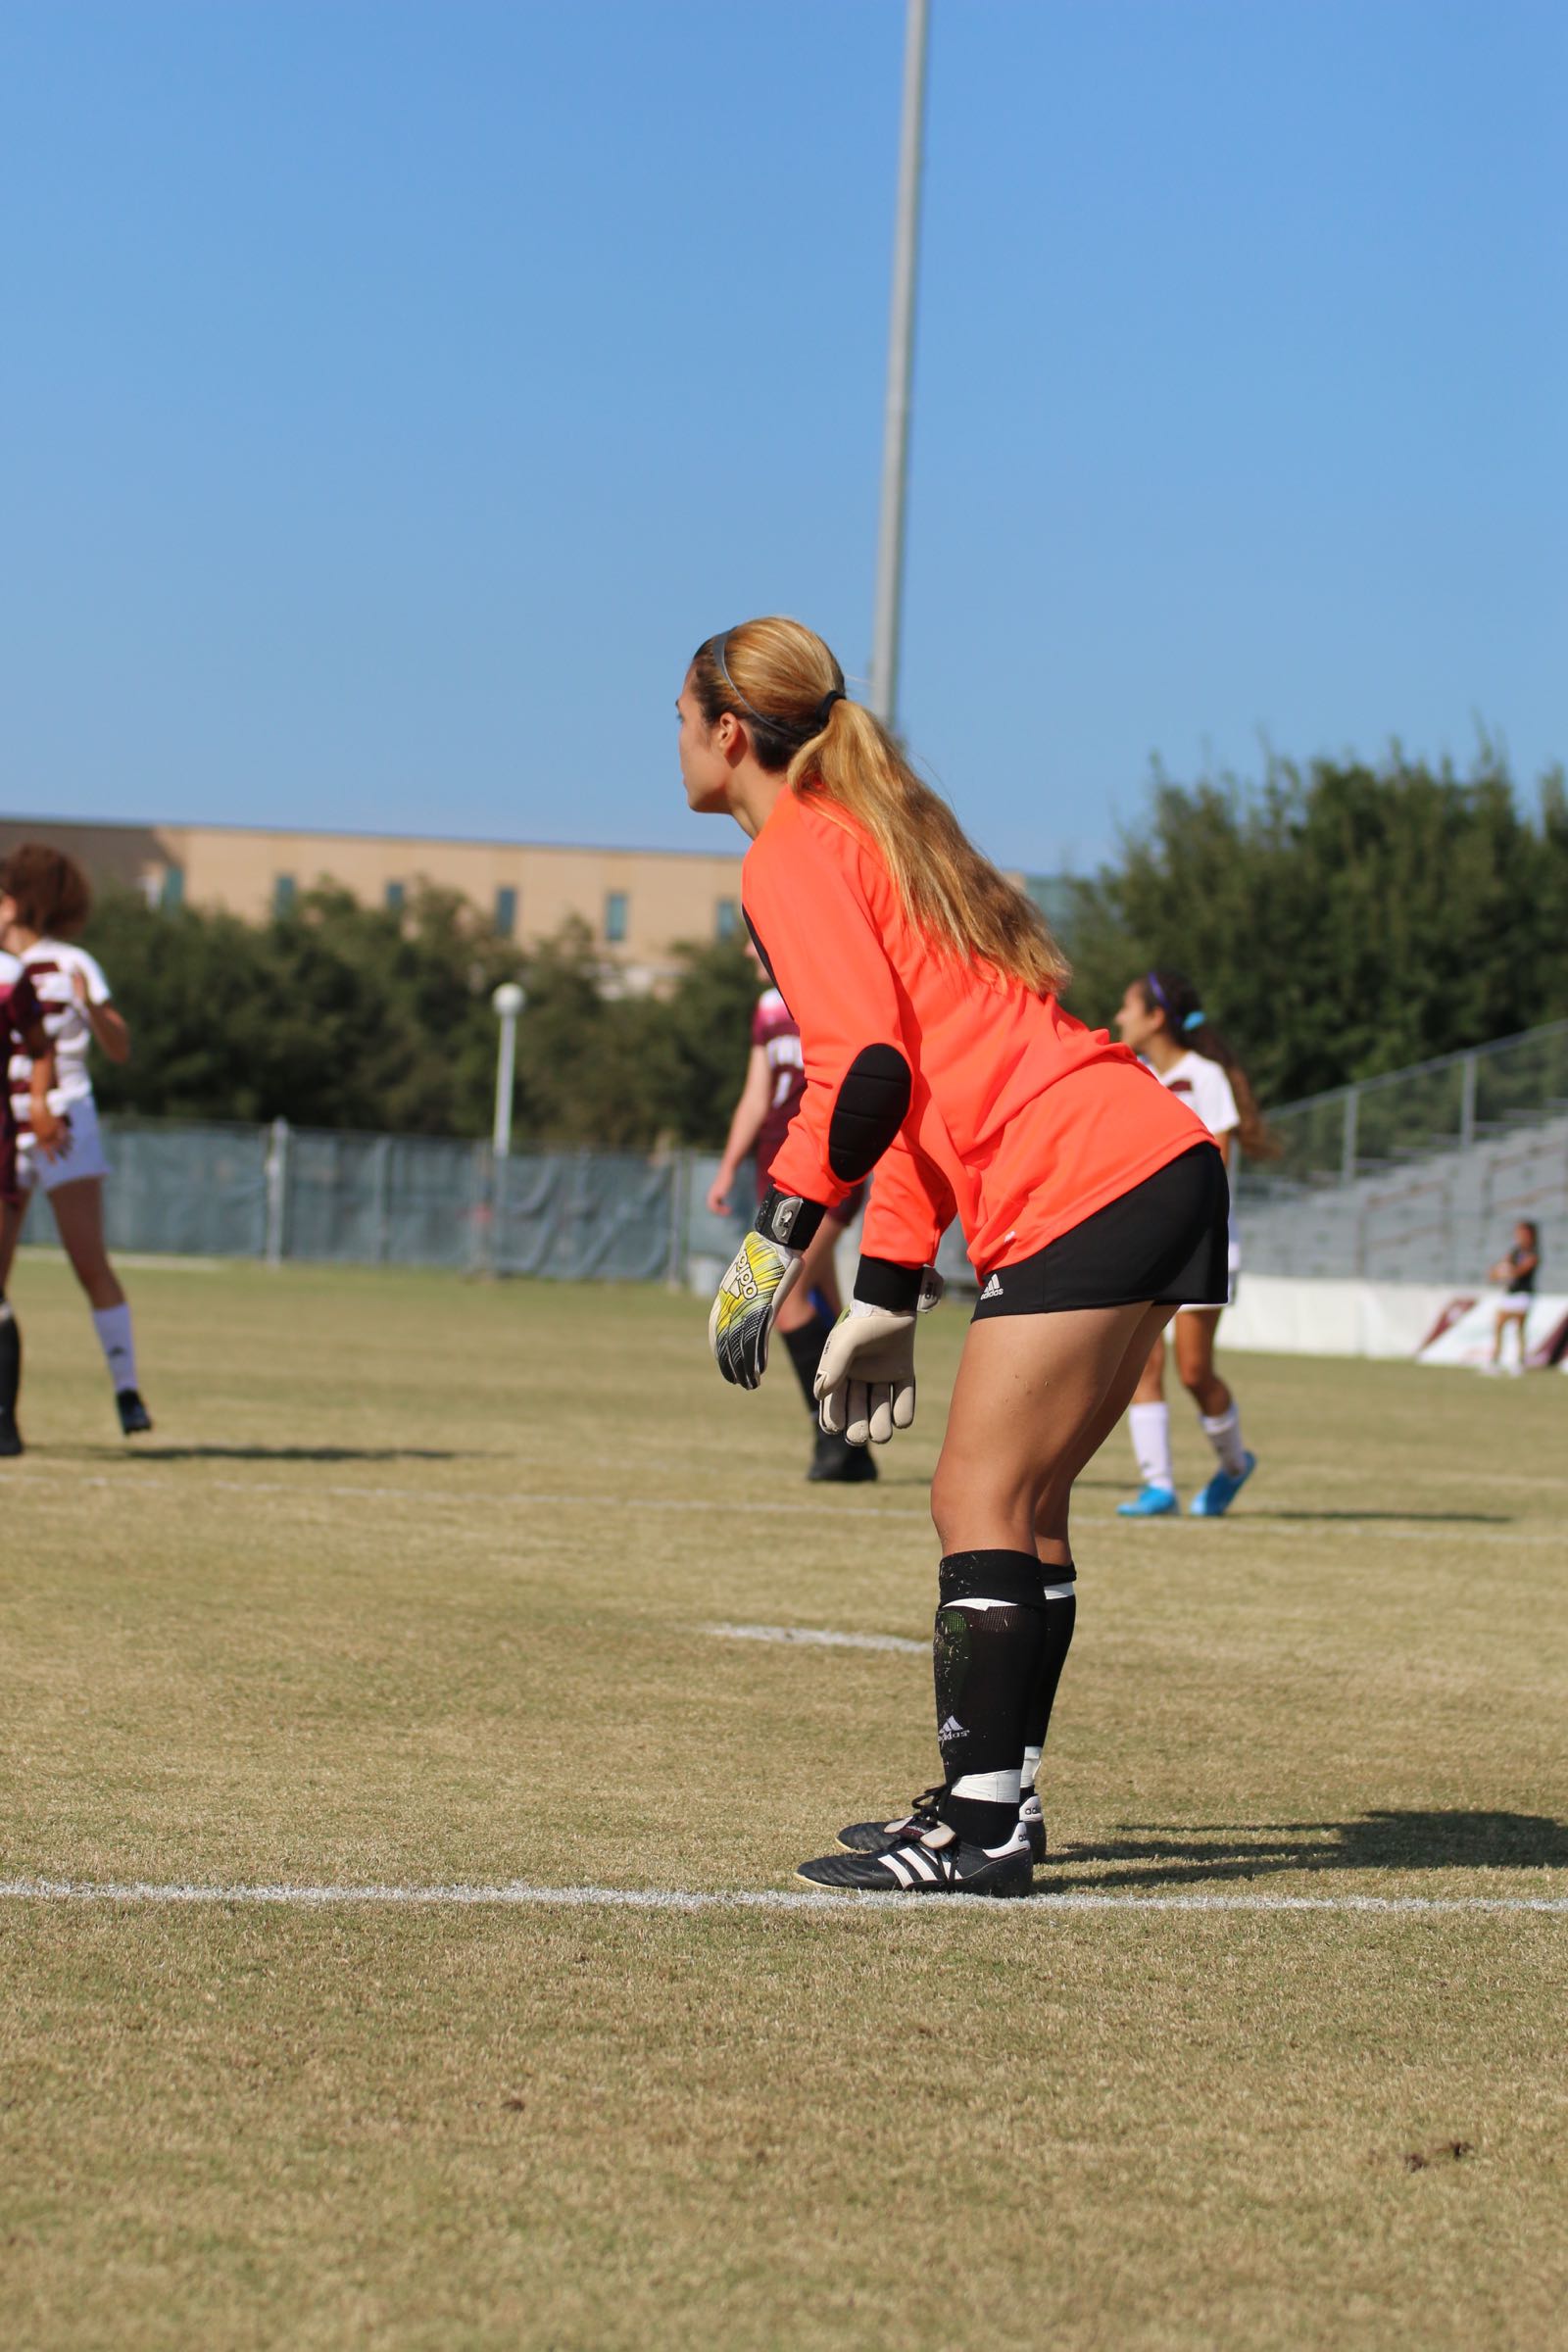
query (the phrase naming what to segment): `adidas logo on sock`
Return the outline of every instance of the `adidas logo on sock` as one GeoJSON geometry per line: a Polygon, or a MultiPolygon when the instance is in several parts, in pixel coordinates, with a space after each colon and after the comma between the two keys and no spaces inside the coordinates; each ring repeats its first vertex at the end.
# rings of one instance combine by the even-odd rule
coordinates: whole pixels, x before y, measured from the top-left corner
{"type": "Polygon", "coordinates": [[[983,1300],[1004,1296],[1003,1287],[998,1276],[993,1273],[980,1295],[983,1300]]]}
{"type": "Polygon", "coordinates": [[[937,1737],[940,1743],[955,1738],[966,1737],[966,1728],[953,1714],[938,1729],[937,1737]]]}

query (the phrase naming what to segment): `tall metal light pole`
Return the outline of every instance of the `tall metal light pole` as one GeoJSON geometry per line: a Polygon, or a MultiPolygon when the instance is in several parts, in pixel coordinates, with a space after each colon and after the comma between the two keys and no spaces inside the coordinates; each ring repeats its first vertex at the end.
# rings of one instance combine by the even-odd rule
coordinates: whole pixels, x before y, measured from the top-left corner
{"type": "Polygon", "coordinates": [[[491,1003],[500,1022],[493,1133],[493,1148],[498,1159],[510,1153],[514,1084],[516,1029],[518,1018],[526,1003],[525,992],[516,982],[504,982],[493,992],[491,1003]]]}
{"type": "Polygon", "coordinates": [[[883,465],[869,699],[872,710],[891,728],[897,719],[908,431],[912,365],[929,0],[907,0],[903,114],[890,328],[883,465]]]}
{"type": "Polygon", "coordinates": [[[489,1241],[489,1268],[492,1275],[498,1270],[502,1228],[506,1200],[506,1173],[511,1148],[517,1022],[526,1001],[524,989],[515,982],[503,982],[495,990],[490,1001],[500,1022],[493,1127],[489,1241]]]}

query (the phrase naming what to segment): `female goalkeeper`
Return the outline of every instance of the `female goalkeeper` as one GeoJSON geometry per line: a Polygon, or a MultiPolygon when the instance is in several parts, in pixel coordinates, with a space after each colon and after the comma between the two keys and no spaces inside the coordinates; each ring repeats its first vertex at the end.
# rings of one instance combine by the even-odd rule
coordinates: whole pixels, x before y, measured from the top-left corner
{"type": "Polygon", "coordinates": [[[1024,1894],[1031,1884],[1032,1826],[1022,1813],[1074,1621],[1069,1508],[1072,1482],[1125,1411],[1155,1337],[1178,1304],[1225,1299],[1228,1189],[1222,1157],[1201,1123],[1120,1045],[1067,1016],[1056,998],[1067,969],[1035,907],[980,856],[871,712],[846,698],[841,667],[821,640],[796,621],[764,617],[710,637],[694,657],[679,696],[681,775],[693,809],[733,815],[751,839],[741,891],[750,930],[800,1028],[807,1091],[771,1168],[772,1186],[714,1300],[709,1337],[724,1377],[752,1389],[765,1371],[769,1329],[820,1220],[875,1168],[854,1297],[824,1348],[816,1382],[823,1427],[880,1444],[912,1421],[914,1319],[940,1234],[956,1213],[983,1285],[960,1363],[930,1503],[942,1551],[934,1655],[941,1782],[899,1823],[851,1825],[838,1852],[801,1866],[808,1881],[831,1887],[1024,1894]]]}

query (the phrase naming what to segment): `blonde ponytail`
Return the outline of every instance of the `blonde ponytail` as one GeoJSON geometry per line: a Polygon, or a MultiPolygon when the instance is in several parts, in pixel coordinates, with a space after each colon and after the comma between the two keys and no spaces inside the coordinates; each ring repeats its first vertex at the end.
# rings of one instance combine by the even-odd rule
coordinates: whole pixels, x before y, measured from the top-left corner
{"type": "Polygon", "coordinates": [[[1041,996],[1063,989],[1071,970],[1035,905],[972,846],[946,802],[916,776],[894,738],[868,709],[845,698],[843,672],[823,641],[795,620],[771,617],[744,623],[708,641],[693,660],[692,684],[710,725],[727,709],[747,724],[760,765],[785,771],[788,787],[799,797],[841,809],[862,829],[886,866],[907,915],[934,944],[964,961],[983,961],[1041,996]]]}

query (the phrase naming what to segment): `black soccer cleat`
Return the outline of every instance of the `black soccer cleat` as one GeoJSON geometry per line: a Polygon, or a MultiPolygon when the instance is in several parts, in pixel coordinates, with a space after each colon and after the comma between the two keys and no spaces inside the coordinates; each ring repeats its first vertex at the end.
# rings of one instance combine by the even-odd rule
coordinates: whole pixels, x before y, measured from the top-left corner
{"type": "Polygon", "coordinates": [[[920,1793],[913,1802],[907,1815],[891,1820],[863,1821],[847,1825],[838,1835],[838,1845],[850,1852],[879,1854],[940,1824],[939,1802],[945,1791],[945,1785],[940,1783],[920,1793]]]}
{"type": "Polygon", "coordinates": [[[139,1394],[135,1389],[128,1388],[118,1392],[116,1399],[122,1435],[127,1437],[151,1432],[153,1428],[152,1419],[139,1394]]]}
{"type": "Polygon", "coordinates": [[[1032,1866],[1027,1840],[1020,1829],[1006,1846],[995,1851],[961,1840],[951,1827],[940,1822],[882,1853],[837,1852],[802,1864],[795,1875],[809,1885],[834,1890],[920,1894],[963,1893],[1003,1898],[1027,1896],[1032,1890],[1032,1866]]]}
{"type": "Polygon", "coordinates": [[[867,1446],[851,1446],[845,1437],[818,1430],[811,1462],[807,1474],[808,1480],[814,1483],[867,1483],[876,1481],[879,1475],[876,1463],[867,1446]]]}
{"type": "MultiPolygon", "coordinates": [[[[838,1844],[849,1852],[882,1854],[940,1821],[937,1805],[945,1789],[940,1783],[916,1798],[908,1816],[891,1821],[864,1821],[847,1825],[838,1835],[838,1844]]],[[[1032,1864],[1038,1866],[1045,1861],[1047,1846],[1045,1826],[1039,1798],[1032,1796],[1020,1810],[1020,1825],[1025,1835],[1032,1864]]]]}
{"type": "Polygon", "coordinates": [[[0,1459],[16,1458],[22,1455],[25,1449],[14,1413],[9,1408],[0,1410],[0,1459]]]}

